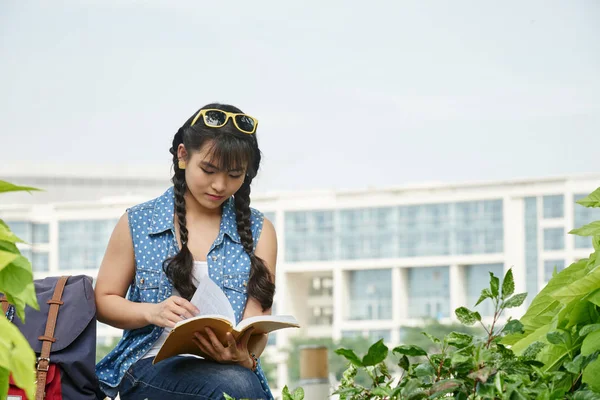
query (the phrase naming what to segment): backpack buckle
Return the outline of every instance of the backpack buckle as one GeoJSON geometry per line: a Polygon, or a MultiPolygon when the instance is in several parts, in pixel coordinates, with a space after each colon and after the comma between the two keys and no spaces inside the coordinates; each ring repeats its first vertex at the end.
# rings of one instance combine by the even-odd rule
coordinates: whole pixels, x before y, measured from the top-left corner
{"type": "Polygon", "coordinates": [[[39,371],[43,372],[47,372],[49,371],[50,359],[47,357],[38,357],[37,359],[36,366],[36,370],[39,371]],[[40,365],[40,361],[46,361],[47,363],[47,364],[45,368],[41,366],[40,365]]]}

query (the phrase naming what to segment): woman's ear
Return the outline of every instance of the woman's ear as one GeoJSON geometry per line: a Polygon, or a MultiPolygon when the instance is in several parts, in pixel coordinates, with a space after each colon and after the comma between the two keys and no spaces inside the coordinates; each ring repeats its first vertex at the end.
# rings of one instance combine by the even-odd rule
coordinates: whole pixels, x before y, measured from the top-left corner
{"type": "Polygon", "coordinates": [[[187,161],[188,157],[188,154],[184,144],[182,143],[178,145],[177,152],[177,156],[180,161],[187,161]]]}

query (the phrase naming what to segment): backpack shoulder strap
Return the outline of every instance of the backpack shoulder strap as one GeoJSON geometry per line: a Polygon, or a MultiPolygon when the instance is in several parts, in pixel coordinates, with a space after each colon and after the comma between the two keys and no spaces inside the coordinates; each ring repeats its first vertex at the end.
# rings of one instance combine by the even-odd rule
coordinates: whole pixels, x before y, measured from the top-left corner
{"type": "Polygon", "coordinates": [[[53,337],[55,329],[59,308],[63,303],[61,300],[65,286],[69,276],[61,276],[56,284],[52,299],[46,302],[50,305],[47,320],[45,332],[43,336],[38,337],[38,340],[43,341],[40,357],[38,359],[36,376],[37,374],[37,384],[35,400],[43,400],[45,396],[45,388],[48,370],[49,370],[51,345],[57,340],[53,337]]]}

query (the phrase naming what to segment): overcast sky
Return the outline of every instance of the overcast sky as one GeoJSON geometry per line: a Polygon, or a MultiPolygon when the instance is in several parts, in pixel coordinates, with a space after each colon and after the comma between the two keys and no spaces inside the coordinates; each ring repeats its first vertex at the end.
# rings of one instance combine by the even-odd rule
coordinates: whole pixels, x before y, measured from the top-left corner
{"type": "Polygon", "coordinates": [[[198,107],[213,101],[232,103],[259,119],[259,141],[265,157],[258,183],[261,190],[325,189],[378,187],[428,181],[466,181],[598,172],[600,159],[600,2],[596,0],[548,1],[307,1],[99,1],[44,1],[0,0],[0,110],[2,163],[29,161],[34,165],[57,164],[163,165],[169,169],[171,136],[198,107]]]}

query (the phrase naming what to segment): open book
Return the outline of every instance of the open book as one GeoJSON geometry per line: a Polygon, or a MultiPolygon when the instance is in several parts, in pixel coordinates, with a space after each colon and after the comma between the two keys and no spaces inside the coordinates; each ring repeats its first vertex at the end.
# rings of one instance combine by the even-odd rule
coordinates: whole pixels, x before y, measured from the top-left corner
{"type": "Polygon", "coordinates": [[[246,318],[236,325],[235,320],[235,313],[227,297],[223,292],[209,277],[202,278],[190,302],[201,311],[197,316],[178,322],[170,332],[153,361],[154,364],[170,357],[181,354],[192,354],[208,358],[192,340],[196,331],[205,334],[205,328],[209,327],[225,347],[227,344],[226,333],[231,332],[236,340],[250,327],[254,328],[253,335],[267,333],[289,327],[300,327],[297,321],[293,316],[287,315],[280,316],[270,315],[258,316],[246,318]]]}

